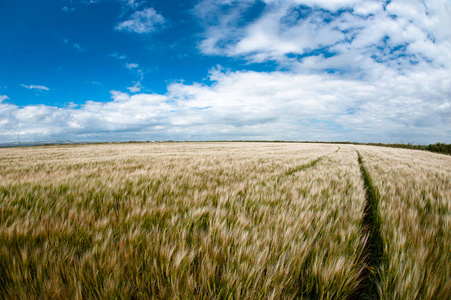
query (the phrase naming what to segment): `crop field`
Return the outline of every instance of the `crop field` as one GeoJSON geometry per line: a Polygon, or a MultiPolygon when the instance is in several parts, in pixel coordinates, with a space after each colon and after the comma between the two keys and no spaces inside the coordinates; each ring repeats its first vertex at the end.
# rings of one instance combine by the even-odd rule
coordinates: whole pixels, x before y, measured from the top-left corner
{"type": "Polygon", "coordinates": [[[451,299],[451,157],[424,152],[385,148],[366,147],[360,151],[364,157],[367,168],[380,195],[379,206],[381,233],[385,241],[384,248],[384,261],[382,267],[382,279],[381,290],[383,295],[390,299],[451,299]]]}
{"type": "Polygon", "coordinates": [[[33,299],[52,298],[97,299],[373,299],[448,299],[451,294],[451,156],[420,151],[355,145],[237,142],[139,143],[45,146],[0,149],[0,299],[33,299]]]}

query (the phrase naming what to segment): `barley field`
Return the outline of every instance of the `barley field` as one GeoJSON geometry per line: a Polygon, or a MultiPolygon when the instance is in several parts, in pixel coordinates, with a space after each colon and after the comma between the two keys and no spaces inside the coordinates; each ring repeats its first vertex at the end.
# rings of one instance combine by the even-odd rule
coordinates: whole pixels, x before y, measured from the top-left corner
{"type": "Polygon", "coordinates": [[[46,146],[0,149],[0,299],[93,299],[343,299],[424,299],[449,298],[451,294],[451,157],[422,151],[350,145],[286,143],[214,142],[193,143],[139,143],[46,146]]]}

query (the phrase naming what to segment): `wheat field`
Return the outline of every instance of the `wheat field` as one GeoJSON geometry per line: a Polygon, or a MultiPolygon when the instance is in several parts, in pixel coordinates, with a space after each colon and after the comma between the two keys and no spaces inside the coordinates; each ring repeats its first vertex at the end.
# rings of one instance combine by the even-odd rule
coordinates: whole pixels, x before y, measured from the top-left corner
{"type": "Polygon", "coordinates": [[[382,268],[383,274],[381,288],[381,293],[385,299],[451,299],[451,160],[450,156],[434,154],[428,152],[374,147],[362,147],[361,153],[365,156],[365,162],[380,195],[380,211],[382,235],[385,239],[384,248],[384,262],[382,268]]]}
{"type": "Polygon", "coordinates": [[[188,299],[372,299],[431,299],[450,296],[451,207],[451,157],[419,151],[348,145],[291,143],[211,142],[193,143],[147,143],[68,145],[0,149],[0,298],[39,299],[55,298],[188,299]],[[364,220],[367,214],[369,186],[361,173],[367,171],[377,195],[377,222],[364,220]],[[380,230],[383,253],[378,265],[369,260],[374,225],[380,230]]]}

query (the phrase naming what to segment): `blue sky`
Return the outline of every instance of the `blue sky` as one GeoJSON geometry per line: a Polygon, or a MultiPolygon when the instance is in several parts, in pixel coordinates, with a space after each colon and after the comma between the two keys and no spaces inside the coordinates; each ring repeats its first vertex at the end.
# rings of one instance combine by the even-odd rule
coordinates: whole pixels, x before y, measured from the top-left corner
{"type": "Polygon", "coordinates": [[[169,0],[24,0],[12,1],[0,0],[0,143],[15,142],[19,130],[24,142],[61,140],[84,141],[173,140],[290,140],[427,143],[442,142],[451,143],[451,3],[447,0],[423,1],[419,0],[367,1],[347,0],[214,0],[179,1],[169,0]]]}

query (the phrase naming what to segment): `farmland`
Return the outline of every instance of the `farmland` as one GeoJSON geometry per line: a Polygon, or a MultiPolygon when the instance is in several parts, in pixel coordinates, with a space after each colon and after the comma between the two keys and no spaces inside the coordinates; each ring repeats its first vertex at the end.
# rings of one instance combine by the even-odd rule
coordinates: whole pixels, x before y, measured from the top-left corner
{"type": "Polygon", "coordinates": [[[297,299],[373,299],[423,299],[448,298],[451,292],[451,156],[412,150],[350,145],[283,143],[218,143],[143,143],[45,146],[0,149],[0,298],[102,298],[297,299]]]}

